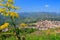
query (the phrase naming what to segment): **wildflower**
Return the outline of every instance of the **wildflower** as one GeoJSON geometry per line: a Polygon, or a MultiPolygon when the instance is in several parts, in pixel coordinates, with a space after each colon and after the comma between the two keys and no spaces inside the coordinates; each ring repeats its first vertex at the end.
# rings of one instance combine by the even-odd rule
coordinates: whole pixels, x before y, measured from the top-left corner
{"type": "Polygon", "coordinates": [[[8,0],[8,2],[13,2],[13,0],[8,0]]]}
{"type": "Polygon", "coordinates": [[[11,5],[11,8],[14,9],[19,10],[19,7],[18,7],[11,5]]]}
{"type": "Polygon", "coordinates": [[[7,13],[5,13],[1,15],[5,16],[9,16],[9,14],[7,13]]]}
{"type": "Polygon", "coordinates": [[[17,17],[18,19],[18,14],[15,12],[11,12],[9,13],[11,17],[17,17]]]}
{"type": "Polygon", "coordinates": [[[11,8],[14,9],[15,8],[12,4],[11,8]]]}
{"type": "Polygon", "coordinates": [[[12,3],[11,5],[8,1],[5,5],[7,7],[11,7],[12,3]]]}
{"type": "Polygon", "coordinates": [[[0,13],[2,13],[6,11],[6,8],[0,8],[0,13]]]}
{"type": "Polygon", "coordinates": [[[6,15],[5,13],[5,16],[9,16],[8,12],[6,15]]]}
{"type": "Polygon", "coordinates": [[[22,23],[21,22],[20,27],[27,27],[28,25],[24,23],[22,23]]]}
{"type": "Polygon", "coordinates": [[[3,24],[1,27],[0,25],[0,30],[2,30],[8,27],[9,25],[9,23],[7,23],[3,24]]]}

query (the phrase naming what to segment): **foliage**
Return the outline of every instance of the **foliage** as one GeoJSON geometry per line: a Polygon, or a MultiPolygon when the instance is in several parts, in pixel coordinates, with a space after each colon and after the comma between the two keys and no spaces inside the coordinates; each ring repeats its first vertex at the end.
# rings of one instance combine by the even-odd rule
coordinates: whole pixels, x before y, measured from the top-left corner
{"type": "Polygon", "coordinates": [[[10,17],[12,21],[12,25],[14,22],[16,17],[17,19],[19,17],[17,12],[15,12],[15,11],[18,7],[17,8],[14,4],[14,1],[12,0],[0,0],[0,6],[3,6],[1,7],[0,8],[0,15],[3,15],[5,17],[10,17]],[[14,11],[11,11],[11,9],[14,10],[14,11]]]}
{"type": "MultiPolygon", "coordinates": [[[[60,33],[56,33],[47,35],[45,33],[47,32],[41,33],[41,32],[40,30],[40,34],[37,35],[36,31],[34,34],[27,34],[26,36],[26,40],[60,40],[60,39],[59,36],[60,38],[60,33]],[[55,36],[55,34],[56,34],[56,35],[55,36]]],[[[52,32],[51,31],[51,33],[52,33],[52,32]]]]}
{"type": "MultiPolygon", "coordinates": [[[[0,8],[0,14],[5,16],[9,16],[9,15],[13,17],[13,16],[17,17],[19,15],[15,12],[12,12],[11,9],[14,10],[18,9],[18,7],[13,6],[13,0],[4,0],[4,1],[0,3],[0,6],[4,5],[3,6],[3,7],[0,8]],[[3,3],[4,3],[5,4],[3,4],[3,3]]],[[[1,1],[2,1],[3,0],[1,0],[1,1]]]]}
{"type": "Polygon", "coordinates": [[[22,33],[28,34],[32,33],[36,31],[36,29],[30,28],[21,28],[20,31],[22,33]]]}
{"type": "MultiPolygon", "coordinates": [[[[17,12],[14,11],[18,9],[19,8],[14,5],[14,0],[0,0],[0,7],[1,5],[0,10],[0,15],[4,16],[5,17],[9,17],[11,19],[13,26],[15,30],[14,30],[16,34],[16,26],[15,22],[16,18],[18,18],[19,17],[17,12]]],[[[0,25],[0,30],[2,30],[8,27],[9,27],[10,23],[8,21],[4,21],[6,22],[1,26],[0,25]],[[6,23],[7,22],[9,23],[6,23]]],[[[7,38],[5,36],[8,34],[4,35],[4,36],[2,34],[2,39],[4,37],[5,39],[4,40],[7,38]]],[[[18,36],[18,34],[15,35],[18,36]]],[[[6,18],[6,20],[7,20],[7,19],[6,18]]],[[[1,33],[2,33],[2,32],[1,31],[1,33]]],[[[17,36],[17,38],[18,38],[18,37],[17,36]]]]}
{"type": "Polygon", "coordinates": [[[19,13],[21,17],[22,17],[20,21],[22,21],[28,23],[36,23],[38,21],[43,20],[47,20],[56,21],[60,21],[59,17],[60,19],[60,14],[51,12],[52,13],[48,12],[21,12],[23,13],[19,13]]]}

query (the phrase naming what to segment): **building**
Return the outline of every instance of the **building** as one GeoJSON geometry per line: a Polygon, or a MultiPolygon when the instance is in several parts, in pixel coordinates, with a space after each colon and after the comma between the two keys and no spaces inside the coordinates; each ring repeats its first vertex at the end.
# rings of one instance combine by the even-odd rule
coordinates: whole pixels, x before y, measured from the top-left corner
{"type": "Polygon", "coordinates": [[[36,28],[44,30],[47,30],[49,28],[53,28],[60,27],[60,21],[50,21],[47,20],[43,21],[38,21],[37,23],[37,27],[36,28]]]}

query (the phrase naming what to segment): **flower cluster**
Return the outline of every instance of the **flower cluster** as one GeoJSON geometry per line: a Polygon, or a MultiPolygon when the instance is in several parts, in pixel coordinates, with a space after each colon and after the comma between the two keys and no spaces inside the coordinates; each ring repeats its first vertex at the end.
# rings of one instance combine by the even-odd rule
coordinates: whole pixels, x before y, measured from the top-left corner
{"type": "Polygon", "coordinates": [[[20,27],[27,27],[28,25],[24,23],[22,23],[21,22],[20,27]]]}
{"type": "Polygon", "coordinates": [[[7,2],[5,5],[6,7],[14,9],[20,9],[17,7],[12,5],[11,3],[7,2]]]}
{"type": "Polygon", "coordinates": [[[12,3],[14,1],[12,0],[8,0],[8,2],[12,3]]]}
{"type": "Polygon", "coordinates": [[[6,7],[10,7],[12,4],[11,5],[8,1],[5,5],[6,7]]]}
{"type": "Polygon", "coordinates": [[[0,8],[0,13],[2,13],[6,11],[6,8],[0,8]]]}
{"type": "Polygon", "coordinates": [[[1,27],[0,25],[0,30],[2,30],[8,27],[9,25],[9,23],[7,23],[3,24],[1,27]]]}
{"type": "Polygon", "coordinates": [[[18,18],[19,17],[18,13],[14,12],[9,12],[9,15],[12,17],[17,17],[18,18]]]}
{"type": "Polygon", "coordinates": [[[4,16],[8,16],[8,13],[5,11],[8,9],[4,8],[0,8],[0,14],[4,16]]]}
{"type": "MultiPolygon", "coordinates": [[[[0,14],[4,16],[9,16],[12,20],[13,22],[14,20],[14,18],[18,18],[19,17],[18,13],[15,12],[16,9],[20,9],[14,5],[13,4],[13,0],[0,0],[0,6],[3,6],[1,7],[0,8],[0,14]],[[14,11],[14,12],[13,13],[13,11],[14,11]]],[[[0,30],[4,29],[9,26],[9,23],[5,23],[4,25],[0,26],[0,30]]]]}

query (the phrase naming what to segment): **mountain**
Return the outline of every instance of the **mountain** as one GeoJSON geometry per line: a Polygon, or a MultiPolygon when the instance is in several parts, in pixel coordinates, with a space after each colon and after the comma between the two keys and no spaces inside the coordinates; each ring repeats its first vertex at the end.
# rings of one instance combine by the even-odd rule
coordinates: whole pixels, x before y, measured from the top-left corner
{"type": "MultiPolygon", "coordinates": [[[[23,12],[19,13],[19,15],[20,17],[17,19],[16,20],[15,24],[16,22],[16,24],[21,23],[25,23],[23,22],[28,23],[32,23],[36,22],[40,20],[55,20],[60,21],[60,13],[50,12],[23,12]]],[[[2,24],[6,21],[7,21],[11,23],[11,20],[8,16],[7,18],[2,16],[1,14],[0,17],[0,26],[2,24]]]]}
{"type": "Polygon", "coordinates": [[[28,19],[32,21],[45,20],[59,20],[60,22],[60,13],[50,12],[23,12],[19,13],[22,18],[28,19]]]}

